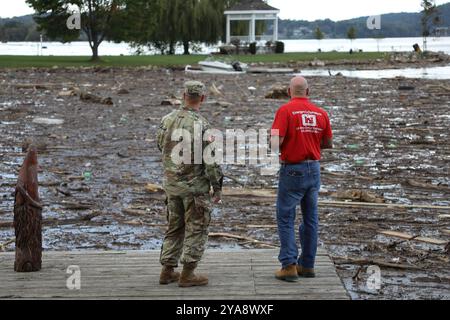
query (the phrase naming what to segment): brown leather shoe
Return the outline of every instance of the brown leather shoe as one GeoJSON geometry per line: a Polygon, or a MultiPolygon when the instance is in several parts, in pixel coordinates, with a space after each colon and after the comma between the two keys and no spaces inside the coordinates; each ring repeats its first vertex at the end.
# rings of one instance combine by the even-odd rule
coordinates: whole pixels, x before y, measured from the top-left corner
{"type": "Polygon", "coordinates": [[[174,271],[174,267],[164,266],[163,267],[160,277],[160,284],[163,285],[167,285],[171,283],[179,281],[180,277],[180,273],[174,271]]]}
{"type": "Polygon", "coordinates": [[[203,275],[196,275],[195,276],[194,271],[196,267],[196,264],[190,264],[192,265],[186,264],[188,265],[184,265],[179,281],[179,287],[185,288],[189,287],[204,286],[208,285],[209,281],[207,277],[203,275]]]}
{"type": "Polygon", "coordinates": [[[303,267],[298,265],[297,268],[297,272],[299,277],[308,278],[314,278],[316,277],[314,269],[304,268],[303,267]]]}
{"type": "Polygon", "coordinates": [[[280,270],[276,272],[275,277],[279,280],[290,282],[296,282],[299,280],[297,272],[296,265],[291,265],[289,266],[280,270]]]}

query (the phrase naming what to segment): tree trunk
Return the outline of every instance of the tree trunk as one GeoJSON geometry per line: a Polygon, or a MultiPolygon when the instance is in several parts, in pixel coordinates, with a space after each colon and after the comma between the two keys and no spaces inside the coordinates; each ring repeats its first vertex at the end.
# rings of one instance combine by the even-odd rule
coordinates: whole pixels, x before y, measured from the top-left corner
{"type": "Polygon", "coordinates": [[[14,214],[14,224],[16,240],[16,251],[14,269],[17,272],[33,272],[41,270],[42,262],[42,206],[40,202],[38,191],[38,177],[37,173],[38,169],[37,152],[35,147],[30,147],[19,174],[18,180],[15,193],[14,214]]]}
{"type": "Polygon", "coordinates": [[[175,53],[175,42],[170,42],[169,47],[169,55],[174,55],[175,53]]]}
{"type": "Polygon", "coordinates": [[[101,44],[97,43],[93,43],[92,48],[91,46],[92,52],[92,54],[91,61],[95,62],[100,60],[99,57],[99,51],[98,53],[99,45],[101,44]]]}
{"type": "Polygon", "coordinates": [[[184,53],[184,55],[190,55],[190,50],[189,52],[190,46],[190,45],[189,41],[183,41],[184,53]]]}

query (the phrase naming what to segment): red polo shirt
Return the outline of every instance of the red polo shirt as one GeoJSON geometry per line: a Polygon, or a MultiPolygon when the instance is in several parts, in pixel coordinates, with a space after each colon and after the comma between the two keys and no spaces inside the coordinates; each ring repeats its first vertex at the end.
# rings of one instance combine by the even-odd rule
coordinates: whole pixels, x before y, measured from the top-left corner
{"type": "Polygon", "coordinates": [[[314,105],[306,98],[293,98],[290,102],[279,109],[276,115],[272,128],[272,135],[277,136],[284,137],[284,141],[281,147],[281,161],[294,164],[302,162],[306,160],[321,160],[321,143],[324,138],[332,138],[332,130],[328,114],[322,109],[314,105]]]}

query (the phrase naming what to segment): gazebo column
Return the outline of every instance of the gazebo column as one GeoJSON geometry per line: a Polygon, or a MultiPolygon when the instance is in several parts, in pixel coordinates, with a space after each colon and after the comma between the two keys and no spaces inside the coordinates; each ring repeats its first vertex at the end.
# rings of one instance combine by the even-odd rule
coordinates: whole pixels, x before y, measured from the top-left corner
{"type": "Polygon", "coordinates": [[[279,20],[278,22],[278,17],[276,17],[274,21],[274,41],[278,41],[278,26],[279,20]]]}
{"type": "Polygon", "coordinates": [[[250,28],[249,42],[251,43],[256,41],[256,18],[254,14],[253,13],[250,22],[250,28]]]}
{"type": "Polygon", "coordinates": [[[227,15],[226,18],[226,44],[230,44],[231,42],[231,22],[230,15],[227,15]]]}

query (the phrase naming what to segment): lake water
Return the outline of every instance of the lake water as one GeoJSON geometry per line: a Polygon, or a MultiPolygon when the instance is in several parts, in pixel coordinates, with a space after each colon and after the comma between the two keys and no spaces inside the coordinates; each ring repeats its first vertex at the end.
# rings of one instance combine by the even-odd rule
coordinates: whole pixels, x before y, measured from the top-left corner
{"type": "MultiPolygon", "coordinates": [[[[320,41],[320,48],[324,51],[332,51],[345,52],[349,51],[352,46],[355,51],[360,49],[366,52],[404,52],[413,50],[412,46],[416,43],[422,46],[422,38],[388,38],[384,39],[361,39],[353,40],[353,47],[348,39],[327,39],[320,41]]],[[[65,44],[57,42],[45,42],[42,49],[39,43],[27,42],[12,42],[10,43],[0,43],[0,55],[27,55],[31,56],[35,55],[52,56],[91,56],[91,51],[88,42],[76,42],[65,44]]],[[[345,76],[370,79],[403,77],[412,78],[437,79],[447,80],[450,79],[450,66],[443,67],[423,68],[412,68],[391,70],[336,70],[331,72],[337,73],[339,71],[345,76]]],[[[124,43],[119,44],[110,42],[104,42],[100,47],[99,52],[101,56],[109,56],[132,55],[135,53],[135,49],[124,43]]],[[[316,52],[319,47],[319,41],[315,40],[285,40],[286,52],[316,52]]],[[[434,51],[439,51],[450,54],[450,37],[443,37],[439,38],[429,38],[428,43],[429,50],[434,51]]],[[[304,70],[301,75],[308,76],[329,76],[328,70],[304,70]]],[[[206,54],[217,51],[217,46],[202,46],[201,53],[206,54]]],[[[179,47],[176,52],[181,54],[183,49],[179,47]]]]}
{"type": "MultiPolygon", "coordinates": [[[[390,79],[398,77],[427,79],[448,80],[450,79],[450,66],[442,66],[444,67],[420,68],[389,69],[379,70],[333,70],[332,73],[335,74],[340,71],[343,76],[347,77],[367,79],[379,79],[383,78],[390,79]]],[[[319,69],[317,70],[303,70],[300,75],[307,77],[308,76],[329,76],[329,70],[319,69]]]]}
{"type": "MultiPolygon", "coordinates": [[[[422,47],[423,43],[423,38],[388,38],[384,39],[357,39],[353,41],[353,46],[348,39],[328,39],[320,41],[320,48],[324,51],[329,51],[348,52],[352,47],[355,51],[360,49],[366,52],[404,52],[413,51],[413,45],[417,43],[422,47]]],[[[318,50],[319,46],[319,40],[290,40],[286,42],[287,52],[313,52],[318,50]]],[[[438,38],[428,38],[428,50],[437,52],[441,51],[450,54],[450,37],[442,37],[438,38]]]]}
{"type": "MultiPolygon", "coordinates": [[[[382,51],[386,52],[405,51],[413,51],[412,47],[416,42],[422,47],[422,38],[387,38],[385,39],[357,39],[353,41],[353,45],[348,39],[325,39],[319,42],[318,40],[285,40],[286,52],[316,52],[319,48],[319,44],[322,51],[330,51],[347,52],[352,48],[355,50],[362,50],[366,52],[373,52],[382,51]]],[[[41,55],[48,56],[52,55],[59,56],[91,56],[91,51],[88,42],[76,42],[65,44],[57,42],[44,42],[42,50],[39,43],[27,42],[11,42],[9,43],[0,43],[0,55],[41,55]]],[[[133,55],[135,50],[125,43],[119,43],[105,42],[99,48],[100,55],[116,56],[123,55],[133,55]]],[[[450,54],[450,37],[443,37],[439,38],[429,38],[428,45],[429,50],[434,51],[441,51],[450,54]]],[[[217,46],[202,46],[201,53],[207,54],[217,50],[217,46]]],[[[182,53],[182,48],[178,47],[176,53],[182,53]]]]}

